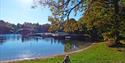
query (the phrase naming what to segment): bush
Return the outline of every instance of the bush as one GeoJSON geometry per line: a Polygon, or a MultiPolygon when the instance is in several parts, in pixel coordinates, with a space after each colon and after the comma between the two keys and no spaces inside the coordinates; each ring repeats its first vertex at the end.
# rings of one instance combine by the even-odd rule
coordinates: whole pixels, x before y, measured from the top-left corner
{"type": "Polygon", "coordinates": [[[106,43],[107,46],[111,47],[116,45],[114,38],[111,32],[105,32],[107,33],[103,33],[103,38],[106,43]]]}
{"type": "Polygon", "coordinates": [[[116,44],[114,39],[109,39],[106,41],[106,45],[110,47],[117,45],[116,44]]]}

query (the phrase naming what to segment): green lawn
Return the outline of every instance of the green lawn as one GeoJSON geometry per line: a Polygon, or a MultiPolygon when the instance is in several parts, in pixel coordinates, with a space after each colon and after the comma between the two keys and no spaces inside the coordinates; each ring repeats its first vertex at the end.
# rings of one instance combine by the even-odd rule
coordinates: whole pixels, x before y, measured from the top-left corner
{"type": "MultiPolygon", "coordinates": [[[[116,48],[110,48],[105,45],[103,41],[102,43],[93,44],[92,47],[89,48],[83,51],[71,54],[70,57],[71,63],[125,63],[125,50],[124,52],[125,48],[123,48],[123,51],[118,51],[118,49],[116,48]]],[[[58,56],[53,58],[43,59],[32,60],[28,60],[16,62],[14,63],[62,63],[63,59],[64,56],[62,55],[63,56],[58,56]]]]}

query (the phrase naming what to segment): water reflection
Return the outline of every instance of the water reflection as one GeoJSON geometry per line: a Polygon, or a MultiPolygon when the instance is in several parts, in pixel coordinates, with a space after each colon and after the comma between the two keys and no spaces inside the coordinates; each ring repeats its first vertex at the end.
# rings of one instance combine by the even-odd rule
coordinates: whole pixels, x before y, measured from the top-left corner
{"type": "Polygon", "coordinates": [[[61,54],[65,52],[68,52],[80,49],[81,48],[86,47],[92,43],[84,42],[85,41],[72,40],[62,40],[51,38],[34,37],[25,37],[18,34],[7,34],[5,35],[0,35],[0,60],[10,60],[17,59],[26,58],[37,57],[41,56],[39,57],[50,56],[56,54],[61,54]]]}
{"type": "Polygon", "coordinates": [[[55,44],[56,43],[65,45],[64,46],[64,51],[67,52],[76,50],[80,48],[85,47],[89,45],[90,45],[90,43],[82,42],[84,41],[72,40],[74,41],[70,40],[63,40],[51,38],[47,38],[43,37],[45,38],[41,37],[30,37],[22,36],[19,34],[8,34],[4,35],[0,35],[0,45],[1,45],[10,40],[13,41],[17,41],[17,43],[20,39],[22,43],[29,42],[33,40],[35,41],[33,42],[39,42],[39,40],[45,40],[47,42],[51,42],[51,44],[55,44]],[[83,47],[83,44],[87,44],[85,45],[83,47]]]}
{"type": "Polygon", "coordinates": [[[5,37],[1,37],[0,35],[0,45],[1,45],[5,42],[6,38],[5,37]]]}

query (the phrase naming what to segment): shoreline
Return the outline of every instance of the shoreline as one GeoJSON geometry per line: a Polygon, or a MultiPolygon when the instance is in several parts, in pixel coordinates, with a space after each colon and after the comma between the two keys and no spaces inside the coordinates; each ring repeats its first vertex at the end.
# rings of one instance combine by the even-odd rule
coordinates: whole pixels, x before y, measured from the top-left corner
{"type": "Polygon", "coordinates": [[[68,55],[79,52],[83,51],[89,48],[94,44],[95,44],[97,43],[93,43],[88,46],[84,48],[82,48],[78,50],[70,52],[66,52],[62,54],[57,54],[49,56],[39,57],[27,58],[22,59],[18,59],[10,60],[0,61],[2,63],[10,63],[19,61],[32,60],[42,59],[53,58],[59,56],[63,56],[68,55]]]}

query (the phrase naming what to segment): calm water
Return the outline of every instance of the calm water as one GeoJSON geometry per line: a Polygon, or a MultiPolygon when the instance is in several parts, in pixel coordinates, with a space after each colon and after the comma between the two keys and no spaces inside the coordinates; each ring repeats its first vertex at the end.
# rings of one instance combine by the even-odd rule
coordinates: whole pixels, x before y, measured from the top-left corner
{"type": "Polygon", "coordinates": [[[25,36],[25,38],[18,34],[7,34],[5,35],[0,35],[0,61],[12,60],[19,59],[24,59],[31,58],[40,57],[51,56],[57,54],[64,54],[62,53],[67,52],[77,50],[81,48],[86,47],[90,44],[82,41],[78,41],[74,40],[75,41],[67,40],[59,40],[51,38],[34,37],[28,37],[26,38],[25,36]]]}

